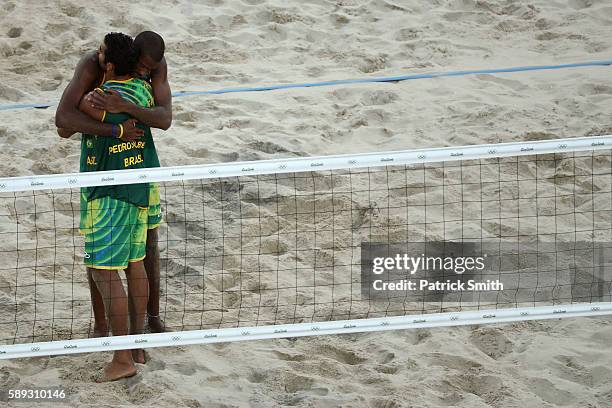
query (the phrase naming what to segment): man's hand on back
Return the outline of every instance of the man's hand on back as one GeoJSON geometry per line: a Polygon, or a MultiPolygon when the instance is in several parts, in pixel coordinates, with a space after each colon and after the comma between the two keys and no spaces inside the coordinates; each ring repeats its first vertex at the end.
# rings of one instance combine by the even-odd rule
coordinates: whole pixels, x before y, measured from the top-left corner
{"type": "Polygon", "coordinates": [[[126,141],[131,141],[140,139],[144,135],[144,131],[136,126],[137,121],[134,119],[129,119],[122,123],[124,131],[121,140],[126,141]]]}
{"type": "Polygon", "coordinates": [[[116,90],[111,90],[104,93],[93,91],[87,94],[85,101],[91,104],[94,108],[106,111],[112,113],[128,112],[130,103],[123,99],[116,90]]]}

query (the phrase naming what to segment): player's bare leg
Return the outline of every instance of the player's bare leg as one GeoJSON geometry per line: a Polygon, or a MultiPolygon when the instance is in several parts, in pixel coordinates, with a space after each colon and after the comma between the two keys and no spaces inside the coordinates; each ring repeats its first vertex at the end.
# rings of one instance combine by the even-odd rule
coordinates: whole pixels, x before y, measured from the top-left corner
{"type": "Polygon", "coordinates": [[[108,325],[106,319],[105,309],[103,299],[92,277],[92,268],[87,268],[88,283],[89,283],[91,299],[93,308],[94,320],[94,330],[93,337],[105,337],[109,335],[108,325]]]}
{"type": "Polygon", "coordinates": [[[148,325],[152,333],[161,333],[166,331],[164,323],[160,317],[159,309],[160,275],[160,256],[158,244],[158,228],[147,230],[146,255],[144,261],[144,265],[148,279],[149,291],[149,297],[147,307],[148,325]]]}
{"type": "MultiPolygon", "coordinates": [[[[144,332],[145,320],[147,313],[147,309],[149,285],[143,261],[130,262],[126,274],[128,285],[128,303],[130,319],[130,334],[141,334],[144,332]]],[[[146,363],[146,356],[143,349],[132,349],[132,356],[135,363],[146,363]]]]}
{"type": "MultiPolygon", "coordinates": [[[[128,303],[126,294],[120,277],[117,270],[108,270],[92,269],[92,277],[102,297],[110,322],[112,333],[114,335],[128,335],[128,303]]],[[[131,350],[118,350],[114,352],[112,361],[104,367],[104,373],[98,382],[113,381],[132,376],[136,374],[137,370],[134,364],[131,350]]]]}

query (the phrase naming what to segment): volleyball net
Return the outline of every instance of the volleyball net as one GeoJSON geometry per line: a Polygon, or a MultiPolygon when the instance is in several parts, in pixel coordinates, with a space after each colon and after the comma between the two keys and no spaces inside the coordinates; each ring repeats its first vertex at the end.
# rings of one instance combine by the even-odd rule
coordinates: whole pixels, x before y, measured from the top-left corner
{"type": "Polygon", "coordinates": [[[612,314],[612,206],[612,135],[566,139],[364,154],[134,170],[8,178],[0,179],[0,358],[6,358],[227,341],[502,322],[577,316],[612,314]],[[160,312],[170,333],[93,338],[93,318],[84,259],[84,239],[79,233],[80,187],[145,183],[159,182],[164,221],[159,230],[161,271],[160,312]],[[432,259],[435,267],[414,266],[432,259]]]}

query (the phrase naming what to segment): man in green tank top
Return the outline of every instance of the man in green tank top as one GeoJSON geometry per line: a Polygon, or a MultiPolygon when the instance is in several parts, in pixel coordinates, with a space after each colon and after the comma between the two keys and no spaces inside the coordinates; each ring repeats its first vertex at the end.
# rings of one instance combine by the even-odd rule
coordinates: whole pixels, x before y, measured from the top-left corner
{"type": "MultiPolygon", "coordinates": [[[[145,250],[150,217],[149,210],[150,205],[160,204],[150,200],[152,189],[148,183],[127,185],[84,187],[81,192],[81,209],[80,230],[85,236],[85,263],[99,293],[109,316],[113,336],[143,333],[148,299],[148,281],[144,266],[145,250]],[[128,285],[127,297],[118,271],[125,269],[128,285]]],[[[103,122],[112,124],[116,137],[101,137],[83,133],[80,166],[82,172],[145,168],[149,165],[160,166],[149,128],[139,125],[145,133],[141,140],[124,141],[124,124],[130,116],[122,113],[109,113],[96,109],[83,100],[79,108],[86,114],[103,122]]],[[[131,76],[135,63],[131,37],[118,33],[109,33],[104,40],[104,58],[106,82],[99,87],[98,92],[106,92],[113,89],[123,97],[143,107],[153,106],[153,98],[150,85],[145,81],[131,76]]],[[[110,381],[131,376],[137,372],[134,362],[144,362],[144,349],[115,351],[112,362],[105,367],[102,381],[110,381]]],[[[92,302],[95,292],[92,288],[92,302]]]]}
{"type": "MultiPolygon", "coordinates": [[[[138,58],[134,71],[152,85],[155,104],[152,108],[133,103],[133,99],[122,97],[116,90],[110,89],[104,93],[93,92],[87,93],[106,81],[106,68],[104,60],[105,43],[96,51],[88,53],[79,61],[72,79],[64,91],[55,116],[58,133],[63,137],[68,137],[77,132],[95,134],[99,137],[116,137],[117,125],[106,121],[101,122],[99,117],[92,118],[81,111],[83,100],[96,109],[110,113],[124,112],[130,115],[128,120],[123,122],[125,142],[142,139],[144,132],[141,128],[134,125],[137,121],[166,131],[172,123],[172,99],[167,73],[167,65],[164,55],[165,45],[161,36],[151,31],[144,31],[137,35],[133,44],[138,58]]],[[[149,206],[149,227],[147,232],[146,255],[144,262],[149,282],[149,299],[147,307],[148,325],[152,332],[162,332],[166,329],[159,313],[160,263],[157,226],[161,218],[158,189],[152,184],[150,197],[156,204],[149,206]]],[[[94,336],[100,337],[109,334],[101,297],[89,276],[95,320],[94,336]]],[[[153,155],[146,152],[144,158],[146,167],[160,166],[149,160],[153,155]]],[[[153,149],[155,145],[147,143],[144,150],[153,149]]]]}

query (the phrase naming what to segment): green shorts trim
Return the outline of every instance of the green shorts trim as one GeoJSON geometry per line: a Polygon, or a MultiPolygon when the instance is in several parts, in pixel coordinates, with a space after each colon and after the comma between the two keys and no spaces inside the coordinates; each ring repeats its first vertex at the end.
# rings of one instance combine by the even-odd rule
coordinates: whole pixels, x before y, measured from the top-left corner
{"type": "Polygon", "coordinates": [[[81,198],[80,232],[85,235],[85,258],[84,262],[87,267],[99,269],[126,269],[129,263],[142,260],[145,256],[147,231],[148,209],[139,207],[107,196],[87,202],[84,191],[81,198]]]}
{"type": "Polygon", "coordinates": [[[162,213],[161,208],[159,187],[158,183],[149,183],[149,203],[148,212],[147,229],[153,229],[158,227],[162,222],[162,213]]]}

